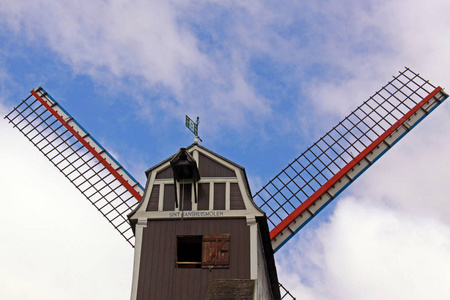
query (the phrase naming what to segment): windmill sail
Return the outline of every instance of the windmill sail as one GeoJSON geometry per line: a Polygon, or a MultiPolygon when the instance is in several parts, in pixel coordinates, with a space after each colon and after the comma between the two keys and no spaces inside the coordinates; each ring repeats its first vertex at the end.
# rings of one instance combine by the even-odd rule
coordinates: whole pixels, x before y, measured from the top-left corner
{"type": "Polygon", "coordinates": [[[285,243],[321,210],[425,117],[445,100],[448,96],[440,87],[436,87],[409,69],[407,68],[366,101],[304,152],[264,186],[253,198],[267,214],[271,231],[272,246],[276,252],[285,243]]]}
{"type": "Polygon", "coordinates": [[[133,247],[134,245],[134,236],[127,218],[127,214],[132,211],[141,199],[143,194],[143,187],[80,125],[42,88],[32,91],[30,96],[24,100],[5,117],[33,143],[76,187],[108,220],[133,247]]]}
{"type": "Polygon", "coordinates": [[[291,300],[289,299],[296,300],[296,298],[283,286],[280,282],[279,285],[281,295],[281,299],[286,300],[291,300]]]}

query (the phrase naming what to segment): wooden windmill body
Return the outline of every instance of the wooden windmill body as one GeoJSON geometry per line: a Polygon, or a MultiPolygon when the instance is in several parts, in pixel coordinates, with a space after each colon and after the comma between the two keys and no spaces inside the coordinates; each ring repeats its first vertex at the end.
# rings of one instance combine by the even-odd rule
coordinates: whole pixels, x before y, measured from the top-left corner
{"type": "Polygon", "coordinates": [[[132,295],[131,299],[204,299],[233,299],[238,296],[250,299],[280,299],[278,282],[267,222],[265,215],[253,202],[244,169],[238,165],[201,146],[193,144],[186,149],[181,149],[177,154],[147,171],[147,183],[143,199],[138,206],[128,217],[134,229],[136,239],[132,295]],[[201,176],[199,182],[187,177],[174,182],[174,173],[171,163],[176,156],[186,154],[192,157],[201,176]]]}

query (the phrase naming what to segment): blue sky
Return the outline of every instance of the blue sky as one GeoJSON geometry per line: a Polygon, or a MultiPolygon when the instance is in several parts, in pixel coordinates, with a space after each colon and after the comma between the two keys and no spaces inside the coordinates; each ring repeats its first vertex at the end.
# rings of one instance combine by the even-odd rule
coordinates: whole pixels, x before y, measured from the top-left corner
{"type": "MultiPolygon", "coordinates": [[[[93,2],[37,0],[16,2],[5,0],[0,5],[0,109],[4,115],[28,95],[31,89],[42,86],[65,108],[143,184],[145,170],[192,142],[193,136],[184,126],[184,115],[200,116],[200,133],[204,146],[245,167],[254,192],[342,118],[376,91],[406,65],[436,85],[450,87],[448,76],[450,36],[450,23],[445,14],[450,8],[446,1],[358,1],[283,1],[275,3],[260,1],[101,1],[93,2]]],[[[339,200],[277,253],[279,279],[300,299],[352,299],[368,293],[364,299],[396,298],[401,299],[449,298],[450,292],[444,285],[450,278],[450,224],[447,217],[450,211],[446,189],[450,175],[450,107],[445,103],[358,180],[339,200]]],[[[18,132],[2,121],[0,127],[4,140],[0,147],[5,189],[1,202],[2,210],[8,212],[0,224],[7,247],[2,248],[0,297],[12,299],[77,299],[89,299],[93,295],[100,299],[122,299],[130,296],[132,250],[65,179],[18,132]]]]}

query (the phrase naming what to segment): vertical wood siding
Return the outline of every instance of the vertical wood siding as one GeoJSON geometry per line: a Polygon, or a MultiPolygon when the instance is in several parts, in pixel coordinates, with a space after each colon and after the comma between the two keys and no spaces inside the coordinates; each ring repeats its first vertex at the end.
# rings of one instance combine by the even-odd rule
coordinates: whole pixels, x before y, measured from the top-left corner
{"type": "Polygon", "coordinates": [[[157,173],[156,178],[157,179],[166,179],[173,178],[173,171],[171,167],[170,166],[166,168],[157,173]]]}
{"type": "Polygon", "coordinates": [[[174,184],[168,184],[164,186],[164,196],[163,207],[163,211],[174,211],[175,207],[175,197],[174,184]]]}
{"type": "Polygon", "coordinates": [[[215,183],[214,186],[214,210],[225,210],[225,193],[226,187],[225,183],[215,183]]]}
{"type": "Polygon", "coordinates": [[[148,205],[146,211],[157,211],[158,209],[159,196],[160,186],[158,185],[154,185],[151,193],[148,205]]]}
{"type": "Polygon", "coordinates": [[[245,208],[245,206],[243,198],[241,192],[237,183],[231,183],[230,186],[230,209],[233,210],[244,210],[245,208]]]}
{"type": "Polygon", "coordinates": [[[240,219],[179,220],[148,221],[148,226],[144,228],[139,277],[137,299],[141,300],[154,299],[205,299],[208,286],[212,279],[250,279],[250,232],[244,218],[240,219]],[[230,234],[229,254],[230,258],[230,269],[190,269],[176,268],[176,241],[178,235],[212,235],[215,234],[230,234]]]}
{"type": "Polygon", "coordinates": [[[198,204],[197,209],[200,210],[209,210],[209,200],[210,184],[208,183],[199,183],[198,186],[198,204]]]}
{"type": "MultiPolygon", "coordinates": [[[[183,209],[184,211],[188,211],[192,210],[192,203],[191,199],[192,195],[192,184],[184,184],[180,186],[180,195],[181,195],[184,188],[183,205],[183,209]]],[[[181,200],[180,198],[180,202],[181,204],[181,200]]]]}
{"type": "Polygon", "coordinates": [[[200,153],[199,156],[199,172],[201,177],[236,177],[235,172],[207,157],[200,153]]]}

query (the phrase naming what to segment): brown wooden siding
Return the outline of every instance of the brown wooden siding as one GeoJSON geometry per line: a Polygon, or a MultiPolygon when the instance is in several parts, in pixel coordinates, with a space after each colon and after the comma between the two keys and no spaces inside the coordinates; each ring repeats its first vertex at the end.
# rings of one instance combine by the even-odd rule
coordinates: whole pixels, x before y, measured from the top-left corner
{"type": "Polygon", "coordinates": [[[173,171],[171,167],[170,166],[158,172],[156,176],[156,179],[164,179],[173,178],[173,171]]]}
{"type": "Polygon", "coordinates": [[[170,220],[148,221],[148,226],[144,228],[137,296],[137,300],[158,299],[205,299],[209,283],[213,279],[250,279],[250,233],[249,228],[246,224],[245,218],[239,219],[180,220],[170,220]],[[180,235],[210,235],[213,234],[230,234],[230,269],[190,269],[176,268],[176,237],[180,235]]]}
{"type": "Polygon", "coordinates": [[[225,183],[215,183],[214,186],[214,210],[225,210],[225,190],[226,186],[225,183]]]}
{"type": "Polygon", "coordinates": [[[200,183],[202,184],[198,184],[198,204],[197,209],[200,210],[209,210],[209,200],[210,184],[208,183],[200,183]]]}
{"type": "Polygon", "coordinates": [[[231,183],[230,186],[230,209],[233,210],[244,210],[245,208],[245,206],[242,195],[240,191],[239,186],[237,183],[231,183]]]}
{"type": "Polygon", "coordinates": [[[158,211],[159,194],[160,190],[160,186],[158,185],[154,185],[152,189],[152,190],[149,201],[146,211],[158,211]]]}
{"type": "Polygon", "coordinates": [[[175,197],[174,184],[168,184],[164,186],[164,192],[163,207],[163,211],[173,211],[175,208],[175,197]]]}
{"type": "Polygon", "coordinates": [[[236,176],[234,171],[229,169],[226,167],[209,158],[205,156],[200,153],[199,156],[199,172],[201,177],[234,177],[236,176]]]}
{"type": "MultiPolygon", "coordinates": [[[[192,203],[191,198],[192,184],[182,184],[184,185],[180,185],[180,195],[181,195],[184,188],[183,205],[183,210],[186,211],[192,210],[192,203]]],[[[180,198],[180,202],[181,204],[181,200],[180,198]]]]}

